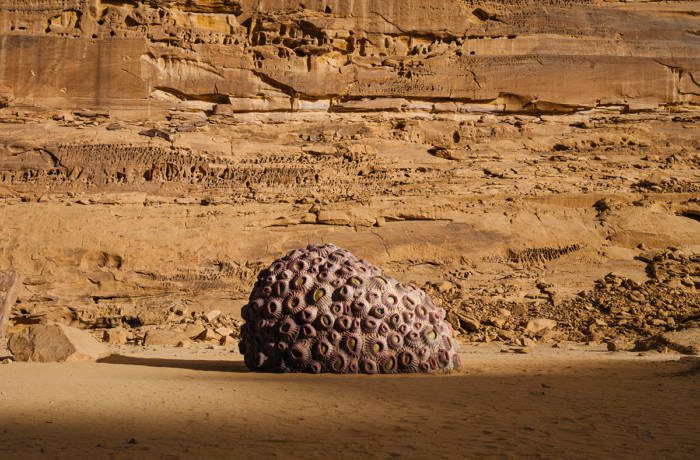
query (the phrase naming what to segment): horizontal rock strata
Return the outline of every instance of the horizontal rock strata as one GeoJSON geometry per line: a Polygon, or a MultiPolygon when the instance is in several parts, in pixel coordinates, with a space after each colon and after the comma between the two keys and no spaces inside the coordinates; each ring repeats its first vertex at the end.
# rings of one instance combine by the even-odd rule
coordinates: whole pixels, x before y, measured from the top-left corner
{"type": "Polygon", "coordinates": [[[621,105],[633,110],[697,102],[700,97],[700,47],[697,2],[605,2],[553,0],[491,1],[440,0],[431,2],[398,0],[326,1],[155,1],[1,0],[0,11],[0,103],[60,107],[127,109],[140,111],[175,106],[231,113],[241,112],[326,110],[349,111],[528,111],[567,112],[587,107],[621,105]]]}
{"type": "Polygon", "coordinates": [[[568,339],[607,342],[611,349],[626,349],[639,339],[698,327],[700,213],[698,76],[700,9],[698,2],[388,0],[326,1],[262,1],[0,0],[0,267],[14,267],[25,279],[11,313],[10,330],[52,321],[89,329],[112,345],[156,343],[187,346],[192,342],[228,345],[238,337],[242,319],[239,312],[260,270],[292,248],[331,241],[376,264],[388,275],[427,290],[457,332],[470,340],[526,344],[568,339]],[[536,318],[552,327],[534,327],[536,318]]]}

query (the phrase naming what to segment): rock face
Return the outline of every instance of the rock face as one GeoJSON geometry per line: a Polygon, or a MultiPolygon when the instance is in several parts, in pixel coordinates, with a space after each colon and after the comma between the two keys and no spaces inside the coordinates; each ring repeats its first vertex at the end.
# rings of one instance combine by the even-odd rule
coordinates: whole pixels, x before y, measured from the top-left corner
{"type": "Polygon", "coordinates": [[[8,322],[11,314],[11,310],[16,301],[21,282],[21,278],[19,274],[13,271],[9,271],[7,272],[0,272],[0,338],[5,337],[7,330],[8,322]]]}
{"type": "Polygon", "coordinates": [[[44,362],[69,362],[92,361],[109,356],[110,352],[106,346],[100,343],[87,332],[60,324],[52,324],[48,325],[33,325],[21,332],[10,334],[8,342],[8,347],[17,361],[44,362]]]}
{"type": "Polygon", "coordinates": [[[312,241],[332,241],[422,287],[466,340],[516,343],[570,340],[635,342],[661,333],[700,327],[700,198],[698,74],[700,2],[537,0],[501,1],[451,0],[258,1],[0,0],[0,223],[0,267],[13,267],[26,278],[13,318],[24,325],[50,321],[108,331],[106,341],[142,345],[149,329],[173,329],[196,341],[227,343],[238,336],[241,310],[259,273],[274,257],[312,241]],[[532,318],[552,318],[557,327],[525,331],[532,318]]]}
{"type": "Polygon", "coordinates": [[[267,269],[261,271],[248,303],[243,307],[242,315],[246,322],[241,331],[240,351],[245,355],[245,363],[252,370],[305,372],[366,373],[425,372],[460,367],[459,346],[452,336],[452,329],[445,320],[445,310],[436,307],[423,291],[382,275],[379,269],[332,244],[308,246],[306,250],[296,250],[277,260],[267,269]]]}
{"type": "Polygon", "coordinates": [[[4,0],[0,2],[0,89],[0,104],[35,104],[57,107],[129,108],[139,110],[176,106],[232,112],[331,110],[344,111],[568,111],[601,105],[624,105],[634,109],[698,101],[700,61],[696,2],[599,2],[556,0],[490,1],[438,0],[427,2],[396,0],[312,0],[301,3],[284,0],[261,2],[254,0],[220,1],[96,1],[60,0],[49,2],[4,0]]]}

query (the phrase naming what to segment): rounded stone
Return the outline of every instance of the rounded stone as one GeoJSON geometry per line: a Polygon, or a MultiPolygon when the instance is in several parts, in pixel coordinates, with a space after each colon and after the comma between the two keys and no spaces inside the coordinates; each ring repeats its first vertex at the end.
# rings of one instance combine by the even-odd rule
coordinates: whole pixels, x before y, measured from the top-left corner
{"type": "Polygon", "coordinates": [[[240,351],[244,354],[246,366],[253,370],[278,372],[341,373],[366,373],[429,372],[458,368],[460,363],[458,342],[453,338],[451,326],[445,320],[445,311],[436,307],[423,291],[382,274],[381,270],[347,251],[332,244],[321,244],[295,250],[277,260],[260,272],[247,304],[241,309],[245,324],[241,331],[240,351]]]}

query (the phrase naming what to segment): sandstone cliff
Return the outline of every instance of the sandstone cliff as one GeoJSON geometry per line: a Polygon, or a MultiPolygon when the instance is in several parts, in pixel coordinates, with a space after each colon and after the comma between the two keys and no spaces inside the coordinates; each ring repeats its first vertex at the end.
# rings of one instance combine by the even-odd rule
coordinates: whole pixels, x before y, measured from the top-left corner
{"type": "Polygon", "coordinates": [[[0,271],[12,268],[25,276],[10,325],[53,320],[83,327],[106,328],[109,341],[144,343],[148,329],[174,322],[180,329],[172,337],[230,338],[239,312],[260,268],[294,247],[313,242],[334,242],[379,265],[391,276],[423,286],[449,311],[451,322],[474,340],[553,339],[526,332],[529,317],[556,319],[558,337],[596,340],[642,336],[697,325],[700,312],[700,138],[699,121],[700,3],[692,2],[394,0],[318,1],[162,1],[0,0],[0,271]]]}
{"type": "Polygon", "coordinates": [[[440,0],[276,1],[228,0],[179,1],[175,0],[0,0],[0,81],[6,103],[47,107],[143,110],[177,106],[211,110],[216,104],[222,112],[314,110],[538,111],[569,111],[587,107],[622,105],[633,110],[700,102],[700,8],[697,2],[626,2],[578,0],[514,0],[502,1],[440,0]]]}

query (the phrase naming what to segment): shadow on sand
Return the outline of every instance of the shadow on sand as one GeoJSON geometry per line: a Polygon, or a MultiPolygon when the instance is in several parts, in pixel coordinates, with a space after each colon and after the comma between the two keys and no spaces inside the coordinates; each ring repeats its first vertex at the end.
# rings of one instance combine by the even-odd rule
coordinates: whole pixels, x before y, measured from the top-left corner
{"type": "Polygon", "coordinates": [[[116,355],[102,362],[121,365],[26,365],[0,366],[0,459],[49,458],[130,459],[249,458],[360,459],[369,458],[447,459],[458,458],[622,458],[626,459],[697,458],[700,374],[694,373],[695,361],[688,360],[666,362],[581,360],[515,360],[490,370],[474,357],[464,365],[470,373],[432,376],[411,375],[395,376],[269,374],[246,372],[240,361],[219,361],[137,358],[116,355]],[[187,372],[156,372],[158,367],[187,369],[187,372]]]}
{"type": "Polygon", "coordinates": [[[242,361],[200,360],[191,360],[135,357],[119,355],[112,355],[97,361],[100,363],[126,365],[132,365],[154,367],[160,367],[186,369],[200,371],[241,372],[246,373],[250,372],[242,361]]]}

